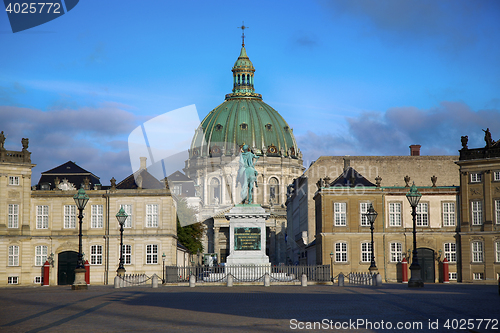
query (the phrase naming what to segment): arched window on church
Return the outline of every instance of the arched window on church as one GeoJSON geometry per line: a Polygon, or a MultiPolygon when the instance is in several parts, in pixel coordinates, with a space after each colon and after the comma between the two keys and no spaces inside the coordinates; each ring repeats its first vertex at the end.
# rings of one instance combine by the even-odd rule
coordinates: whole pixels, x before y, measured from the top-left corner
{"type": "Polygon", "coordinates": [[[239,75],[238,73],[238,81],[237,82],[239,86],[241,83],[240,73],[239,75]]]}
{"type": "Polygon", "coordinates": [[[273,177],[269,180],[269,197],[273,204],[279,204],[280,193],[279,192],[279,182],[277,178],[273,177]]]}
{"type": "Polygon", "coordinates": [[[209,196],[210,204],[213,205],[218,205],[220,202],[220,192],[221,194],[220,187],[220,181],[216,178],[212,178],[210,182],[209,191],[209,196]]]}

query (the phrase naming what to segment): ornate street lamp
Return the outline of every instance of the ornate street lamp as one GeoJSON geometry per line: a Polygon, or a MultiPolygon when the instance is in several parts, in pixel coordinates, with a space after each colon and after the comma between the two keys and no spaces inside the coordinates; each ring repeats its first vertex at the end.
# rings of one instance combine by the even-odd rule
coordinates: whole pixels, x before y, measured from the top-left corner
{"type": "Polygon", "coordinates": [[[85,272],[86,272],[83,261],[82,246],[82,229],[83,211],[89,199],[89,197],[82,186],[74,196],[73,198],[79,211],[79,248],[77,265],[75,271],[75,280],[71,290],[87,289],[87,285],[85,279],[85,272]]]}
{"type": "Polygon", "coordinates": [[[378,214],[374,209],[372,204],[370,204],[370,206],[367,212],[367,213],[364,214],[369,222],[370,222],[371,238],[371,264],[369,268],[370,273],[371,272],[375,272],[379,270],[376,266],[374,252],[374,241],[373,237],[374,227],[374,223],[378,215],[378,214]]]}
{"type": "Polygon", "coordinates": [[[120,225],[120,253],[119,266],[117,270],[117,275],[124,275],[125,271],[126,271],[123,265],[124,264],[123,259],[123,230],[125,222],[128,216],[124,210],[122,206],[119,211],[116,215],[116,217],[120,225]]]}
{"type": "Polygon", "coordinates": [[[414,182],[406,196],[412,208],[413,226],[413,257],[412,262],[410,268],[411,273],[411,277],[408,283],[408,287],[423,287],[424,285],[421,275],[421,268],[418,262],[418,258],[416,240],[416,209],[421,198],[422,194],[418,192],[417,188],[414,182]]]}

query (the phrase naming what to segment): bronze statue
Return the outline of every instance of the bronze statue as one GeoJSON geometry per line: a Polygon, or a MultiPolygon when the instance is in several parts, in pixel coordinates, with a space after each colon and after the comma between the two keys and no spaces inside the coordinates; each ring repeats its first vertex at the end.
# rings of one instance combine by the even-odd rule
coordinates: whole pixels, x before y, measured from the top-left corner
{"type": "Polygon", "coordinates": [[[252,195],[254,184],[257,188],[256,177],[259,173],[255,170],[254,163],[253,159],[258,159],[259,157],[252,153],[246,144],[242,147],[243,151],[240,156],[239,164],[240,166],[238,172],[238,181],[241,185],[241,195],[242,203],[245,203],[246,200],[249,205],[253,202],[253,195],[252,195]]]}

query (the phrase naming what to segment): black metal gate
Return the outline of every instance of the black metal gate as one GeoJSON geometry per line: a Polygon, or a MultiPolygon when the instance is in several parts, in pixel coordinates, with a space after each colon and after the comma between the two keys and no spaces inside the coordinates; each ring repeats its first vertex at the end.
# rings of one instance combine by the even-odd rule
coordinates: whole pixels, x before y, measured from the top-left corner
{"type": "Polygon", "coordinates": [[[75,277],[74,271],[76,268],[78,257],[78,253],[73,251],[65,251],[67,252],[62,252],[58,254],[58,285],[69,285],[73,284],[75,277]]]}

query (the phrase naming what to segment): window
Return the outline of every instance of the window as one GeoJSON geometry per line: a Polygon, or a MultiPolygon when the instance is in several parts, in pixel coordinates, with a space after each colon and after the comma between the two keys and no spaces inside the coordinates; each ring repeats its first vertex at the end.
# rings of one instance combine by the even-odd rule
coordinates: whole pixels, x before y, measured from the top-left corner
{"type": "Polygon", "coordinates": [[[125,265],[130,265],[131,263],[132,248],[131,245],[128,245],[124,244],[123,247],[122,251],[123,255],[123,261],[125,265]]]}
{"type": "Polygon", "coordinates": [[[500,171],[495,171],[494,174],[493,180],[496,181],[500,181],[500,171]]]}
{"type": "Polygon", "coordinates": [[[19,178],[18,176],[9,176],[9,185],[20,185],[19,178]]]}
{"type": "Polygon", "coordinates": [[[172,190],[173,194],[177,195],[181,195],[182,193],[182,185],[174,185],[172,190]]]}
{"type": "Polygon", "coordinates": [[[8,256],[8,266],[19,266],[19,246],[13,245],[14,246],[9,246],[8,251],[9,251],[8,256]]]}
{"type": "Polygon", "coordinates": [[[455,272],[449,272],[449,278],[450,282],[452,280],[457,280],[457,273],[455,272]]]}
{"type": "Polygon", "coordinates": [[[335,246],[335,261],[338,262],[347,262],[347,243],[336,243],[335,246]]]}
{"type": "Polygon", "coordinates": [[[361,261],[364,262],[371,262],[371,252],[372,254],[371,247],[371,243],[365,242],[367,243],[361,243],[361,261]]]}
{"type": "Polygon", "coordinates": [[[45,262],[47,259],[47,246],[36,246],[35,251],[35,265],[38,266],[43,266],[45,262]]]}
{"type": "Polygon", "coordinates": [[[471,176],[470,180],[471,178],[471,183],[476,183],[481,182],[482,178],[482,177],[481,173],[471,173],[470,176],[471,176]]]}
{"type": "Polygon", "coordinates": [[[8,279],[8,284],[18,284],[18,276],[9,276],[8,279]]]}
{"type": "Polygon", "coordinates": [[[401,203],[389,203],[389,225],[392,226],[401,226],[401,203]]]}
{"type": "Polygon", "coordinates": [[[92,205],[91,208],[91,228],[103,228],[103,205],[92,205]]]}
{"type": "Polygon", "coordinates": [[[457,258],[456,253],[456,243],[444,243],[444,255],[448,262],[455,263],[457,258]]]}
{"type": "Polygon", "coordinates": [[[370,223],[365,215],[368,211],[370,204],[371,203],[360,203],[360,216],[361,226],[370,226],[370,223]]]}
{"type": "Polygon", "coordinates": [[[471,204],[472,221],[472,225],[481,225],[482,223],[482,202],[480,201],[472,201],[471,204]]]}
{"type": "Polygon", "coordinates": [[[442,204],[443,220],[443,226],[455,226],[455,203],[451,202],[445,202],[442,204]]]}
{"type": "Polygon", "coordinates": [[[158,227],[158,205],[156,204],[149,204],[147,205],[146,206],[146,226],[149,227],[158,227]]]}
{"type": "Polygon", "coordinates": [[[473,280],[483,280],[484,278],[484,273],[473,273],[473,280]]]}
{"type": "Polygon", "coordinates": [[[19,226],[19,205],[17,204],[9,204],[8,209],[8,227],[11,228],[18,228],[19,226]]]}
{"type": "Polygon", "coordinates": [[[209,192],[209,196],[210,204],[214,205],[218,205],[220,202],[220,181],[216,178],[212,178],[210,181],[209,192]]]}
{"type": "Polygon", "coordinates": [[[496,261],[498,263],[500,263],[500,241],[498,241],[495,243],[495,247],[496,261]]]}
{"type": "Polygon", "coordinates": [[[477,263],[482,263],[483,261],[483,243],[478,241],[474,242],[472,242],[472,262],[477,263]]]}
{"type": "Polygon", "coordinates": [[[495,200],[495,212],[496,220],[496,224],[500,224],[500,200],[495,200]]]}
{"type": "Polygon", "coordinates": [[[334,203],[334,225],[337,226],[346,226],[346,203],[334,203]]]}
{"type": "Polygon", "coordinates": [[[90,257],[90,264],[93,265],[102,265],[102,248],[104,248],[100,245],[93,245],[91,246],[90,257]]]}
{"type": "Polygon", "coordinates": [[[126,205],[121,205],[120,208],[123,208],[126,214],[128,215],[126,221],[125,219],[124,228],[131,228],[132,226],[132,205],[128,204],[124,204],[126,205]]]}
{"type": "Polygon", "coordinates": [[[158,246],[156,245],[147,245],[146,248],[146,264],[157,264],[158,262],[158,246]]]}
{"type": "Polygon", "coordinates": [[[64,208],[64,228],[75,228],[76,226],[76,205],[65,205],[64,208]]]}
{"type": "Polygon", "coordinates": [[[272,200],[272,202],[278,204],[279,202],[280,193],[279,192],[279,183],[278,179],[273,177],[274,178],[271,178],[269,182],[270,196],[270,200],[272,200]]]}
{"type": "Polygon", "coordinates": [[[390,261],[393,262],[398,262],[402,261],[402,244],[400,243],[390,243],[390,261]]]}
{"type": "Polygon", "coordinates": [[[419,203],[416,210],[417,215],[416,218],[416,225],[419,226],[428,226],[428,204],[426,203],[419,203]]]}
{"type": "Polygon", "coordinates": [[[34,283],[37,284],[41,284],[42,282],[42,277],[40,276],[36,276],[34,279],[34,283]]]}
{"type": "Polygon", "coordinates": [[[39,229],[47,229],[48,227],[48,209],[49,207],[45,205],[39,205],[41,206],[36,206],[36,228],[39,229]]]}

